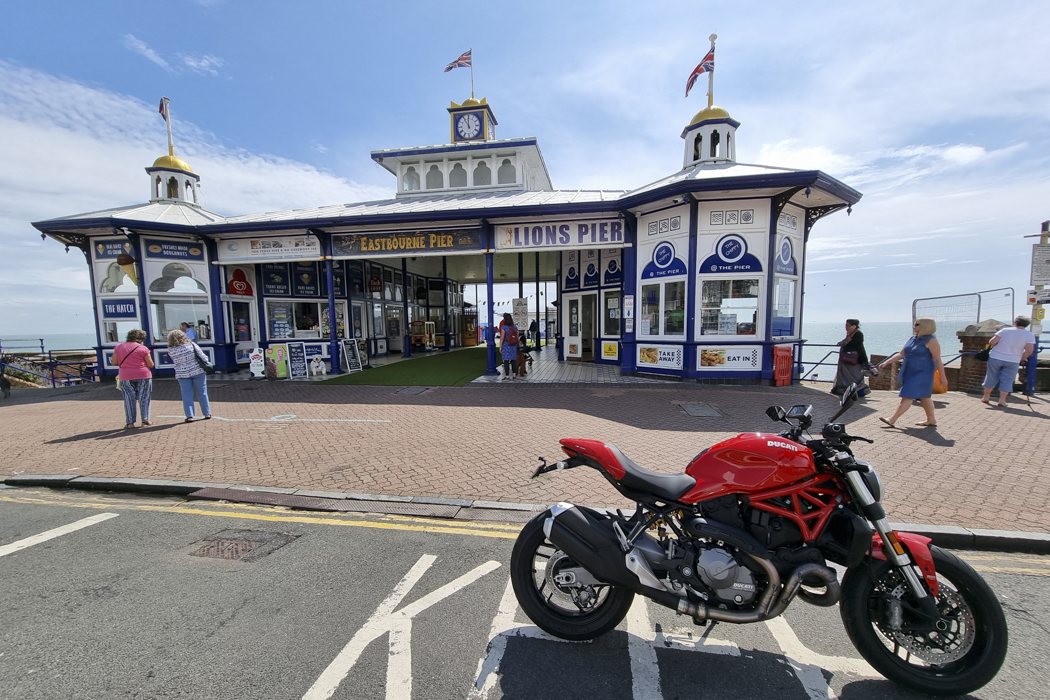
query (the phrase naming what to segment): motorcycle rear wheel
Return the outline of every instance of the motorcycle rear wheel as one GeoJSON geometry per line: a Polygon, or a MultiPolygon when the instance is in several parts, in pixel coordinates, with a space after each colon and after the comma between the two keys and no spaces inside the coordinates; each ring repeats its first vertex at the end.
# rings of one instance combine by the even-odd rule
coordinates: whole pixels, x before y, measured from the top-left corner
{"type": "Polygon", "coordinates": [[[900,608],[903,624],[918,620],[906,610],[914,602],[901,573],[885,561],[874,561],[848,571],[844,579],[840,613],[848,635],[859,652],[874,668],[891,681],[918,691],[939,696],[963,695],[984,686],[997,674],[1005,658],[1008,642],[1007,624],[1000,603],[987,583],[967,564],[954,555],[935,546],[930,546],[939,580],[939,591],[936,602],[942,616],[938,622],[943,631],[925,635],[896,630],[889,624],[891,597],[903,604],[900,608]]]}
{"type": "Polygon", "coordinates": [[[613,629],[623,620],[633,601],[634,593],[622,587],[610,585],[591,586],[574,590],[553,582],[550,572],[578,566],[546,538],[543,531],[544,522],[551,512],[546,511],[527,523],[516,540],[511,557],[511,581],[518,601],[524,611],[535,624],[547,633],[563,639],[577,641],[594,639],[613,629]],[[582,607],[576,602],[583,594],[589,604],[582,607]]]}

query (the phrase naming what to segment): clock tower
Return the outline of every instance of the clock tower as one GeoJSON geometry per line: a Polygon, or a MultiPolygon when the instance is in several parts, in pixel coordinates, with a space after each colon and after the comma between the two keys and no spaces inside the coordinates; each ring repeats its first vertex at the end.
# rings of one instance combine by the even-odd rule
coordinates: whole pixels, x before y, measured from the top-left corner
{"type": "Polygon", "coordinates": [[[486,98],[479,100],[472,97],[459,104],[452,102],[449,108],[451,133],[451,143],[463,143],[477,141],[486,141],[495,139],[495,127],[497,122],[486,98]]]}

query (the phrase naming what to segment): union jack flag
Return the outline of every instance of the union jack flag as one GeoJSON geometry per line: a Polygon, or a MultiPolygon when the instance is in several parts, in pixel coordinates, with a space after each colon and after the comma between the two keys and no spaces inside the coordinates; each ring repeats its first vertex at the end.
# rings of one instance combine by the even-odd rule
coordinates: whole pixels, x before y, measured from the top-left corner
{"type": "Polygon", "coordinates": [[[688,79],[685,96],[688,97],[689,92],[695,84],[699,76],[706,72],[713,72],[714,68],[714,48],[712,47],[702,60],[692,72],[688,79]]]}
{"type": "Polygon", "coordinates": [[[472,67],[472,59],[471,55],[472,49],[470,49],[466,52],[465,52],[454,61],[448,64],[444,70],[444,72],[448,72],[457,67],[472,67]]]}

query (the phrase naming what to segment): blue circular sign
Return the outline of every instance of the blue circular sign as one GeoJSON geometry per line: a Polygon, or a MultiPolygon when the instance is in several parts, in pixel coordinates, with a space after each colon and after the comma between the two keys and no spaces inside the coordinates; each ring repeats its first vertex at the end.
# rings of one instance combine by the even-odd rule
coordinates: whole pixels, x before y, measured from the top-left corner
{"type": "Polygon", "coordinates": [[[780,249],[780,259],[783,264],[787,265],[791,263],[793,251],[793,247],[789,238],[783,237],[780,249]]]}
{"type": "Polygon", "coordinates": [[[720,240],[717,249],[718,257],[727,263],[733,263],[743,258],[747,251],[746,241],[741,236],[733,234],[726,236],[720,240]]]}
{"type": "Polygon", "coordinates": [[[615,273],[618,268],[618,262],[614,259],[609,261],[607,269],[609,273],[615,273]]]}
{"type": "Polygon", "coordinates": [[[653,262],[660,268],[667,268],[673,262],[675,251],[673,245],[667,242],[663,242],[654,250],[653,257],[653,262]]]}

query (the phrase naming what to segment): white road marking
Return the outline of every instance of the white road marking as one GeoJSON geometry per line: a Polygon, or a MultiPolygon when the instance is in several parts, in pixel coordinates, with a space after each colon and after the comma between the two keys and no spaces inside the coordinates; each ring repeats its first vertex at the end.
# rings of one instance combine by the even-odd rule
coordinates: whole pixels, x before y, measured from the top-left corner
{"type": "MultiPolygon", "coordinates": [[[[280,423],[297,422],[352,422],[375,423],[391,423],[391,420],[381,419],[309,419],[299,418],[294,414],[284,414],[265,419],[250,418],[236,419],[225,418],[213,414],[212,418],[217,421],[230,422],[276,422],[280,423]]],[[[156,418],[175,418],[184,419],[186,416],[178,415],[160,415],[156,418]]],[[[196,420],[203,420],[201,417],[196,420]]]]}
{"type": "Polygon", "coordinates": [[[628,646],[631,668],[633,698],[638,699],[663,700],[660,682],[660,673],[656,651],[651,641],[653,628],[648,614],[646,600],[640,596],[636,596],[627,615],[628,646]]]}
{"type": "Polygon", "coordinates": [[[765,622],[811,700],[824,700],[838,697],[825,679],[821,669],[836,673],[848,673],[864,677],[882,677],[866,661],[845,657],[821,655],[811,650],[801,642],[784,617],[778,617],[765,622]]]}
{"type": "Polygon", "coordinates": [[[67,525],[62,526],[0,547],[0,557],[16,552],[29,547],[61,536],[93,525],[118,516],[116,513],[104,513],[91,516],[67,525]]]}
{"type": "Polygon", "coordinates": [[[390,700],[397,698],[410,698],[412,690],[410,640],[412,618],[444,599],[498,568],[500,564],[494,561],[487,562],[398,611],[394,609],[436,560],[434,555],[423,555],[337,656],[305,694],[302,700],[326,700],[331,697],[353,667],[363,651],[370,643],[384,634],[390,633],[386,697],[390,700]]]}

